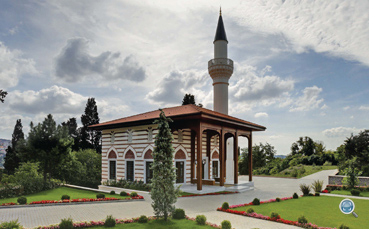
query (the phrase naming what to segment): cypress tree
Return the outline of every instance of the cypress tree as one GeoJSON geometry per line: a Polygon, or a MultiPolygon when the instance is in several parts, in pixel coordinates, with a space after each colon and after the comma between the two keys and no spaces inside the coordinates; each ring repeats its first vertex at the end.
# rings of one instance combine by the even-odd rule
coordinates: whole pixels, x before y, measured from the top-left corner
{"type": "Polygon", "coordinates": [[[190,94],[185,94],[184,99],[183,97],[182,105],[192,104],[196,105],[195,99],[194,95],[190,94]]]}
{"type": "Polygon", "coordinates": [[[98,124],[100,119],[98,114],[96,102],[94,98],[88,98],[87,104],[86,105],[85,112],[81,117],[81,121],[83,126],[81,129],[81,148],[83,149],[87,149],[91,148],[96,150],[99,153],[101,153],[101,147],[100,143],[101,139],[101,132],[99,131],[88,129],[88,126],[95,124],[98,124]]]}
{"type": "Polygon", "coordinates": [[[17,146],[20,141],[24,141],[24,132],[23,134],[21,119],[17,119],[12,136],[12,142],[10,147],[9,145],[6,151],[6,155],[4,165],[4,167],[8,174],[12,174],[16,171],[14,170],[19,167],[20,160],[19,156],[17,152],[17,146]]]}
{"type": "Polygon", "coordinates": [[[154,152],[153,153],[153,162],[152,167],[153,173],[152,184],[151,197],[153,201],[152,206],[156,217],[164,217],[165,222],[168,218],[168,217],[175,209],[174,203],[177,201],[177,196],[180,188],[175,188],[174,184],[176,179],[175,169],[173,166],[173,156],[174,150],[172,146],[172,136],[171,131],[169,127],[169,122],[173,121],[169,118],[167,118],[161,109],[160,118],[153,123],[158,124],[158,134],[156,135],[154,152]]]}

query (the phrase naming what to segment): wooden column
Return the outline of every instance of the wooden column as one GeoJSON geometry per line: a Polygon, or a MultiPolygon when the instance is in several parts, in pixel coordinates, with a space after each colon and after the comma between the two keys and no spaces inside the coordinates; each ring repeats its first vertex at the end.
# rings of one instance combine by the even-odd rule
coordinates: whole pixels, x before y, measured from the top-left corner
{"type": "Polygon", "coordinates": [[[235,132],[234,139],[234,158],[233,156],[234,160],[234,184],[238,184],[238,134],[239,133],[235,132]]]}
{"type": "Polygon", "coordinates": [[[208,177],[204,179],[211,179],[210,169],[211,159],[211,137],[212,137],[210,133],[208,131],[206,134],[206,156],[208,159],[208,165],[206,169],[207,169],[208,173],[208,177]]]}
{"type": "Polygon", "coordinates": [[[225,162],[224,158],[225,154],[224,132],[225,131],[221,130],[219,138],[219,148],[220,154],[219,152],[220,162],[220,186],[224,186],[225,168],[225,162]]]}
{"type": "Polygon", "coordinates": [[[195,142],[196,132],[192,130],[191,131],[191,183],[193,183],[193,179],[196,177],[194,177],[195,173],[195,142]]]}
{"type": "Polygon", "coordinates": [[[248,154],[249,170],[249,181],[252,181],[252,165],[253,167],[252,158],[252,131],[250,131],[250,134],[248,140],[248,154]]]}
{"type": "Polygon", "coordinates": [[[201,122],[197,131],[197,190],[202,190],[202,172],[203,174],[202,167],[202,133],[201,122]]]}

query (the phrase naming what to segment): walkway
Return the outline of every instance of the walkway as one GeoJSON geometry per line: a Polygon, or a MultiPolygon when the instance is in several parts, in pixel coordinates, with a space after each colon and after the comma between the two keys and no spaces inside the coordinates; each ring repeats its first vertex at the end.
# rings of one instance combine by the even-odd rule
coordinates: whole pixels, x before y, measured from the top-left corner
{"type": "MultiPolygon", "coordinates": [[[[290,196],[295,192],[299,193],[299,184],[304,183],[311,184],[312,180],[317,179],[323,180],[327,183],[327,176],[334,173],[334,170],[328,170],[300,179],[269,178],[263,177],[254,177],[255,189],[244,193],[228,195],[195,197],[179,198],[175,207],[185,209],[187,215],[191,217],[201,214],[206,215],[209,222],[220,224],[223,220],[227,219],[231,221],[233,228],[242,228],[246,229],[257,228],[271,228],[275,229],[284,228],[298,228],[278,223],[230,214],[222,212],[218,212],[214,209],[221,206],[222,202],[229,202],[230,205],[250,202],[256,197],[265,200],[278,197],[285,197],[290,196]]],[[[117,218],[128,218],[137,217],[141,215],[153,215],[150,196],[149,194],[143,194],[145,201],[118,203],[100,203],[84,205],[71,205],[40,207],[11,208],[0,209],[0,221],[8,221],[18,219],[22,226],[30,228],[42,225],[58,224],[62,218],[72,217],[74,221],[79,221],[102,220],[108,215],[112,215],[117,218]]],[[[247,181],[248,176],[240,176],[239,180],[247,181]]]]}

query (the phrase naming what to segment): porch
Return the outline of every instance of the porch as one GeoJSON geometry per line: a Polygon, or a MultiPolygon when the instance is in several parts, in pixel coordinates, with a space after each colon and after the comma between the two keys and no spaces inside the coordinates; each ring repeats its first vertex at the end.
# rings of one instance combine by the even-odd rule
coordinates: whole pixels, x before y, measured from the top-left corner
{"type": "Polygon", "coordinates": [[[181,189],[184,193],[185,192],[196,194],[203,194],[219,192],[226,191],[233,192],[237,191],[238,192],[244,192],[255,189],[254,188],[254,182],[250,181],[239,181],[239,183],[237,184],[229,184],[225,183],[224,186],[220,186],[220,182],[215,182],[215,185],[207,185],[203,184],[202,186],[202,190],[198,190],[197,188],[197,184],[182,184],[184,185],[179,184],[175,184],[175,186],[181,186],[180,190],[181,189]]]}

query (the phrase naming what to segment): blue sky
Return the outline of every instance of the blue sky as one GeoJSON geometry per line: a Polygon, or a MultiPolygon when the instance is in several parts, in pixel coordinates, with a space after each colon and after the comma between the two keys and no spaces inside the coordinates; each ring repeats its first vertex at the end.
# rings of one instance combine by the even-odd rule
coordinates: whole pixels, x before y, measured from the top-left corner
{"type": "MultiPolygon", "coordinates": [[[[88,97],[96,98],[101,121],[106,121],[169,106],[180,105],[184,94],[191,93],[207,108],[212,109],[212,90],[211,79],[207,72],[207,61],[213,58],[213,41],[219,13],[219,5],[222,5],[223,17],[228,40],[228,55],[235,63],[234,73],[230,81],[229,94],[230,115],[266,126],[268,131],[254,134],[254,143],[268,142],[275,146],[278,154],[288,154],[292,143],[302,136],[309,136],[318,141],[323,141],[327,149],[335,149],[352,133],[368,128],[369,118],[369,2],[364,0],[344,1],[265,1],[261,0],[245,1],[122,1],[101,2],[97,1],[9,1],[0,2],[0,88],[9,91],[5,103],[0,104],[0,138],[10,139],[16,120],[21,118],[27,134],[30,121],[39,122],[50,112],[59,123],[73,117],[81,118],[88,97]]],[[[245,141],[240,142],[246,147],[245,141]]]]}

